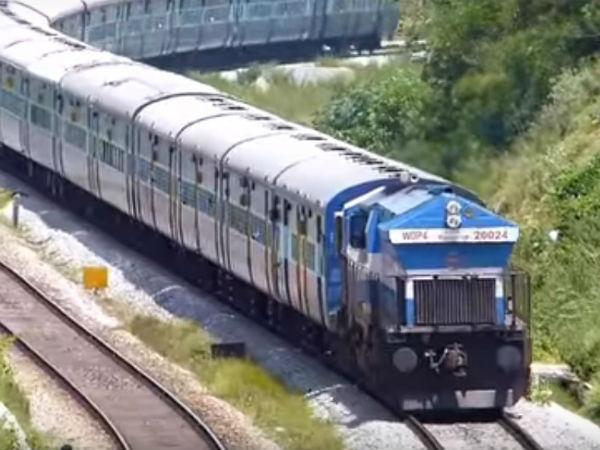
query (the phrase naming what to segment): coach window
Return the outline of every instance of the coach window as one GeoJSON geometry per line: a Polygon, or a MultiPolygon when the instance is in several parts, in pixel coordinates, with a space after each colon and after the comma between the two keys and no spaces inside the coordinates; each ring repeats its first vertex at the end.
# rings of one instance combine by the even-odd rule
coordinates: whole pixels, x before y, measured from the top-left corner
{"type": "Polygon", "coordinates": [[[181,156],[181,174],[183,179],[190,181],[195,181],[196,175],[196,167],[197,161],[196,155],[191,154],[183,150],[180,152],[181,156]]]}
{"type": "Polygon", "coordinates": [[[22,77],[21,80],[20,91],[22,95],[27,97],[29,96],[30,86],[30,82],[28,78],[24,77],[22,77]]]}
{"type": "Polygon", "coordinates": [[[50,131],[52,127],[52,97],[49,92],[48,85],[42,82],[33,80],[31,84],[31,93],[32,101],[30,105],[30,119],[32,124],[50,131]]]}
{"type": "Polygon", "coordinates": [[[4,78],[4,83],[3,88],[8,91],[12,91],[14,90],[16,85],[17,85],[16,80],[17,78],[16,71],[13,67],[9,66],[5,66],[5,72],[6,74],[4,78]]]}
{"type": "Polygon", "coordinates": [[[196,188],[194,182],[196,163],[196,156],[194,155],[190,156],[187,152],[181,152],[182,164],[182,170],[180,182],[180,194],[182,203],[194,207],[195,197],[195,192],[196,188]]]}

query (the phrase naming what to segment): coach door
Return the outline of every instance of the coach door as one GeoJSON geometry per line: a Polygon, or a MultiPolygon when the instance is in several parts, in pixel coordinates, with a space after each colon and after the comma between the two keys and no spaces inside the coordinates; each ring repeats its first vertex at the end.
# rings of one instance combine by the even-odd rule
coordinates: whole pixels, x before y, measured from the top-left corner
{"type": "Polygon", "coordinates": [[[99,113],[96,111],[90,108],[89,113],[89,126],[90,132],[89,150],[87,158],[88,172],[88,180],[90,191],[100,198],[101,198],[101,188],[99,176],[99,158],[101,150],[101,145],[98,138],[99,132],[99,113]]]}
{"type": "Polygon", "coordinates": [[[64,167],[64,163],[62,151],[62,141],[61,137],[63,136],[62,129],[62,122],[61,117],[63,105],[63,98],[58,91],[58,87],[54,87],[54,107],[52,125],[52,157],[55,170],[62,175],[65,175],[64,167]]]}
{"type": "Polygon", "coordinates": [[[279,282],[282,259],[280,252],[280,232],[281,206],[279,197],[271,193],[269,214],[268,235],[267,243],[268,249],[268,267],[270,290],[271,294],[275,297],[281,299],[279,282]]]}
{"type": "Polygon", "coordinates": [[[288,303],[290,302],[290,296],[288,278],[290,273],[288,259],[290,252],[289,244],[290,240],[289,229],[289,213],[291,206],[287,200],[282,199],[275,194],[272,198],[270,217],[271,225],[271,282],[277,297],[282,300],[288,303]]]}
{"type": "Polygon", "coordinates": [[[227,229],[230,222],[229,200],[230,192],[230,177],[228,172],[223,170],[218,174],[218,178],[215,183],[217,188],[217,204],[215,225],[216,227],[217,257],[221,266],[231,270],[228,248],[228,242],[229,234],[227,229]]]}
{"type": "Polygon", "coordinates": [[[181,218],[182,214],[182,211],[180,199],[180,187],[182,179],[181,164],[181,154],[176,149],[175,145],[173,144],[169,146],[169,172],[171,176],[169,199],[169,218],[170,234],[173,240],[183,245],[183,234],[181,218]]]}

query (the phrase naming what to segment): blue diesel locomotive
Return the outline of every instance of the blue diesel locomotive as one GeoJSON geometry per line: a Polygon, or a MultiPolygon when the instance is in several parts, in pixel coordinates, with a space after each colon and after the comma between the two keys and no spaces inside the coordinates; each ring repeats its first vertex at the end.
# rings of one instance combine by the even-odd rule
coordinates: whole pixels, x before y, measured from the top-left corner
{"type": "MultiPolygon", "coordinates": [[[[489,210],[471,193],[443,179],[274,116],[228,96],[206,85],[102,51],[66,36],[31,17],[33,0],[0,4],[0,138],[11,158],[22,161],[31,177],[74,203],[92,198],[111,208],[109,213],[145,227],[195,258],[191,267],[199,276],[236,291],[230,299],[262,320],[319,349],[332,362],[361,381],[387,403],[399,410],[498,408],[515,403],[525,392],[529,378],[530,346],[528,332],[529,304],[527,276],[511,271],[510,256],[518,235],[517,226],[489,210]]],[[[58,2],[38,1],[35,8],[45,16],[81,14],[81,4],[60,10],[58,2]]]]}

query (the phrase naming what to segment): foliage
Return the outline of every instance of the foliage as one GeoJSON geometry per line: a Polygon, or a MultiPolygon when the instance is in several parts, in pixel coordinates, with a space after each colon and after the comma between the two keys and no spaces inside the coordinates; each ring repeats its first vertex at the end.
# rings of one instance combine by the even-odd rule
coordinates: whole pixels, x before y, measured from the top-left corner
{"type": "Polygon", "coordinates": [[[534,377],[532,384],[531,383],[528,399],[534,403],[541,405],[548,405],[550,402],[553,394],[552,390],[546,382],[541,381],[538,377],[534,377]]]}
{"type": "MultiPolygon", "coordinates": [[[[315,123],[318,128],[339,138],[388,156],[414,162],[418,158],[423,159],[420,145],[424,142],[430,121],[429,116],[432,106],[432,93],[428,85],[420,79],[418,71],[411,67],[405,68],[392,66],[354,84],[332,100],[317,116],[315,123]]],[[[435,165],[434,161],[429,166],[435,165]]]]}
{"type": "MultiPolygon", "coordinates": [[[[13,342],[11,338],[0,338],[0,401],[10,410],[26,433],[28,442],[32,450],[49,450],[50,446],[47,442],[48,439],[34,429],[31,423],[29,408],[29,403],[25,395],[21,390],[14,379],[11,368],[6,358],[7,351],[9,350],[13,342]]],[[[16,448],[16,439],[15,434],[7,430],[5,430],[0,433],[0,448],[7,449],[16,448]]]]}
{"type": "MultiPolygon", "coordinates": [[[[591,62],[579,71],[568,71],[559,78],[550,96],[551,101],[541,114],[529,133],[518,142],[512,154],[501,161],[494,167],[485,190],[492,193],[491,200],[494,205],[522,225],[523,233],[516,256],[518,263],[534,275],[533,292],[533,318],[535,351],[536,355],[552,355],[568,362],[582,379],[598,381],[600,376],[600,331],[597,326],[600,320],[600,279],[597,275],[600,268],[600,138],[600,62],[591,62]],[[559,230],[559,241],[553,242],[547,236],[551,230],[559,230]]],[[[591,415],[600,410],[597,387],[585,404],[591,415]]]]}
{"type": "Polygon", "coordinates": [[[4,450],[19,450],[19,443],[15,432],[10,428],[6,427],[6,423],[0,420],[0,448],[4,450]]]}
{"type": "Polygon", "coordinates": [[[586,401],[586,405],[584,411],[587,415],[598,423],[600,423],[600,377],[598,374],[593,381],[592,388],[591,392],[590,392],[586,401]]]}
{"type": "Polygon", "coordinates": [[[426,0],[403,0],[401,3],[401,17],[400,30],[403,37],[410,39],[418,39],[423,37],[428,19],[427,15],[426,0]]]}
{"type": "Polygon", "coordinates": [[[406,74],[389,83],[363,84],[343,89],[323,111],[316,125],[328,131],[334,131],[354,143],[368,146],[373,150],[403,159],[451,178],[459,178],[470,169],[506,152],[514,141],[527,130],[548,98],[555,78],[566,68],[577,66],[583,57],[595,53],[600,47],[600,15],[597,0],[576,0],[568,2],[549,0],[411,0],[406,6],[406,16],[402,30],[412,36],[417,35],[426,37],[430,47],[430,56],[423,68],[422,81],[417,80],[418,74],[411,76],[413,82],[407,82],[406,74]],[[378,107],[383,98],[389,99],[385,108],[378,107]],[[422,120],[414,120],[416,116],[410,112],[423,113],[422,120]],[[394,114],[398,120],[391,120],[388,114],[394,114]]]}
{"type": "Polygon", "coordinates": [[[146,316],[136,316],[129,324],[130,331],[159,353],[176,363],[191,370],[213,394],[229,402],[242,411],[260,427],[266,430],[274,440],[286,449],[296,450],[327,449],[335,450],[343,448],[341,441],[332,425],[313,416],[312,410],[305,399],[300,393],[290,392],[283,384],[253,362],[246,360],[224,359],[212,360],[210,354],[211,338],[193,322],[181,321],[165,322],[155,318],[146,316]]]}
{"type": "Polygon", "coordinates": [[[431,20],[428,25],[432,56],[425,70],[426,78],[439,89],[446,127],[450,130],[468,131],[483,149],[506,149],[516,136],[526,129],[547,98],[554,78],[566,67],[574,65],[577,59],[598,49],[598,43],[593,40],[577,40],[582,34],[583,23],[599,32],[600,24],[588,11],[596,0],[577,0],[569,2],[558,2],[550,0],[508,0],[501,2],[486,0],[475,2],[468,0],[430,0],[431,20]]]}

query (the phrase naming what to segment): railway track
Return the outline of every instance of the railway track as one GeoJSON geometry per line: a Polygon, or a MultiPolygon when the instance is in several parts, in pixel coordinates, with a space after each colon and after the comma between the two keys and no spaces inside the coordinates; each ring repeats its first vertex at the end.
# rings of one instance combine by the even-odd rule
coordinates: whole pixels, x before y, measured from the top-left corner
{"type": "Polygon", "coordinates": [[[34,360],[39,366],[62,384],[99,422],[121,450],[142,450],[158,448],[185,450],[227,450],[224,446],[200,418],[159,383],[134,364],[126,359],[107,343],[79,322],[25,278],[0,261],[0,332],[13,336],[18,347],[34,360]]]}
{"type": "MultiPolygon", "coordinates": [[[[516,441],[522,450],[544,450],[528,432],[523,429],[515,420],[508,416],[505,412],[501,412],[499,416],[489,424],[493,426],[495,424],[500,427],[516,441]]],[[[405,422],[408,427],[419,439],[423,444],[427,450],[446,450],[451,448],[443,444],[433,431],[429,429],[426,424],[413,415],[410,415],[405,418],[405,422]]]]}
{"type": "Polygon", "coordinates": [[[508,433],[526,450],[544,450],[533,438],[530,434],[526,431],[513,419],[503,411],[500,416],[498,420],[498,424],[508,433]]]}

